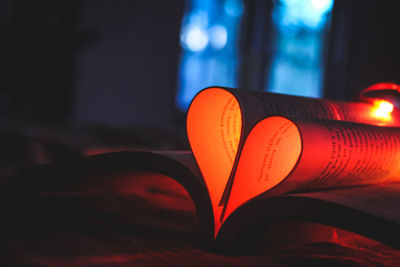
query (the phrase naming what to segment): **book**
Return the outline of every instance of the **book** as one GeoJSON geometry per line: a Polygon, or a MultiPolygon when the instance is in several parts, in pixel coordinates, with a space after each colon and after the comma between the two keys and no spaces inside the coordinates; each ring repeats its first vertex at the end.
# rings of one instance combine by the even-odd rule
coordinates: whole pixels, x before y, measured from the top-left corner
{"type": "Polygon", "coordinates": [[[193,100],[189,108],[187,118],[187,133],[192,151],[123,151],[95,155],[72,161],[60,162],[21,170],[3,189],[3,197],[18,199],[22,196],[39,194],[44,195],[55,191],[66,192],[84,182],[88,177],[124,170],[141,170],[163,174],[175,180],[185,188],[193,200],[204,239],[220,248],[229,247],[246,229],[282,220],[302,220],[320,223],[346,229],[375,239],[395,247],[399,247],[400,199],[400,128],[394,127],[399,125],[400,119],[398,109],[386,114],[377,113],[377,107],[370,103],[333,101],[250,91],[219,87],[211,87],[203,90],[193,100]]]}

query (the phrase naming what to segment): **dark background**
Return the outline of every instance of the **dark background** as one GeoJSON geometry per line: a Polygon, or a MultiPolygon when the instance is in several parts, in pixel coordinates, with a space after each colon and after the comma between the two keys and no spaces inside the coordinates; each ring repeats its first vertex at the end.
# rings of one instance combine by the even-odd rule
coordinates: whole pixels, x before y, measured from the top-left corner
{"type": "Polygon", "coordinates": [[[36,1],[10,0],[1,3],[2,15],[0,22],[0,31],[1,37],[0,52],[2,73],[0,83],[0,108],[3,119],[25,121],[39,121],[45,123],[97,123],[119,125],[150,123],[161,126],[167,126],[172,124],[179,51],[179,36],[180,24],[183,13],[183,1],[163,1],[159,0],[139,1],[73,1],[60,1],[42,0],[36,1]]]}
{"type": "MultiPolygon", "coordinates": [[[[64,1],[36,0],[1,0],[0,5],[0,121],[2,125],[15,124],[88,125],[97,124],[117,126],[136,125],[150,125],[163,128],[183,128],[182,116],[175,108],[175,97],[177,86],[177,74],[180,52],[179,35],[185,0],[108,1],[104,0],[64,1]]],[[[400,82],[399,21],[396,1],[360,0],[347,1],[336,0],[333,9],[330,34],[326,49],[327,63],[324,86],[324,94],[327,98],[349,100],[355,98],[361,89],[373,83],[385,81],[400,82]]],[[[242,68],[239,74],[241,87],[257,90],[258,80],[262,80],[260,68],[266,68],[269,64],[249,64],[247,54],[258,55],[268,61],[268,17],[271,1],[246,0],[240,47],[242,68]]]]}

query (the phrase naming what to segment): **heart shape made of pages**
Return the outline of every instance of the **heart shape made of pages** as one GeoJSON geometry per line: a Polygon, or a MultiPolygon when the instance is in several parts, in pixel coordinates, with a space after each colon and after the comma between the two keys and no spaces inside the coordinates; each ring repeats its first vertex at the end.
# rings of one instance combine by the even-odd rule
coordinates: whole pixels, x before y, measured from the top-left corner
{"type": "Polygon", "coordinates": [[[187,121],[187,131],[190,144],[208,190],[213,208],[215,235],[217,234],[223,221],[240,205],[273,187],[286,178],[295,166],[300,156],[302,147],[301,135],[298,128],[294,122],[284,117],[278,116],[269,117],[257,123],[246,138],[238,163],[229,198],[223,207],[219,204],[225,190],[237,156],[242,130],[243,121],[241,108],[235,96],[228,91],[221,88],[208,88],[197,95],[192,102],[188,112],[187,121]]]}

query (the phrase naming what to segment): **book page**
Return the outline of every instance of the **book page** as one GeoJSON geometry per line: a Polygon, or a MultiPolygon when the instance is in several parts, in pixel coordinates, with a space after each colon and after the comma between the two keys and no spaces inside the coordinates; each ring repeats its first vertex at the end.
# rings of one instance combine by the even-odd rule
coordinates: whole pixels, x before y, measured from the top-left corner
{"type": "Polygon", "coordinates": [[[222,208],[219,204],[233,167],[239,145],[239,140],[241,136],[242,124],[241,110],[235,97],[227,91],[222,89],[205,90],[197,95],[191,104],[188,112],[187,121],[187,132],[191,147],[203,177],[208,189],[214,212],[216,230],[220,225],[219,218],[222,208]]]}
{"type": "Polygon", "coordinates": [[[263,120],[255,126],[248,136],[239,161],[229,201],[226,210],[225,217],[244,202],[265,192],[272,196],[292,191],[309,191],[355,185],[400,181],[400,165],[397,161],[400,157],[400,128],[381,127],[337,121],[323,120],[289,119],[278,115],[263,120]],[[291,129],[287,131],[283,129],[291,129]]]}
{"type": "MultiPolygon", "coordinates": [[[[267,116],[276,115],[294,116],[301,118],[312,118],[349,121],[382,126],[396,126],[400,125],[400,114],[398,110],[390,110],[394,107],[390,103],[383,101],[381,102],[377,100],[378,105],[370,103],[334,101],[319,99],[285,95],[263,92],[255,92],[242,90],[226,89],[236,97],[242,110],[242,123],[243,127],[242,134],[242,139],[239,143],[238,151],[235,162],[238,162],[241,154],[245,139],[252,129],[254,125],[267,116]]],[[[230,195],[237,164],[234,164],[232,172],[225,188],[220,204],[226,205],[230,195]]],[[[211,87],[209,90],[215,90],[211,87]]]]}
{"type": "Polygon", "coordinates": [[[388,184],[381,184],[365,186],[344,188],[342,189],[328,190],[317,192],[294,194],[292,195],[318,199],[339,204],[344,206],[363,211],[388,220],[393,221],[399,224],[400,222],[400,183],[390,183],[388,184]]]}
{"type": "Polygon", "coordinates": [[[292,175],[292,185],[296,184],[294,190],[305,191],[316,190],[325,188],[364,184],[391,182],[400,180],[400,164],[397,163],[400,158],[400,128],[370,126],[370,125],[320,120],[322,121],[297,121],[302,136],[303,146],[303,152],[298,164],[292,175]]]}
{"type": "Polygon", "coordinates": [[[219,246],[226,247],[233,243],[238,235],[255,229],[260,235],[272,225],[279,225],[283,222],[314,222],[351,231],[395,247],[400,247],[398,228],[400,224],[400,183],[392,183],[388,184],[378,184],[343,188],[304,193],[286,194],[272,197],[264,194],[247,202],[235,210],[226,220],[220,230],[217,240],[219,246]]]}
{"type": "MultiPolygon", "coordinates": [[[[264,115],[282,115],[311,118],[338,120],[363,123],[382,126],[395,126],[400,125],[400,115],[398,110],[394,110],[390,113],[382,115],[376,112],[377,107],[370,103],[358,102],[330,101],[332,100],[318,99],[270,93],[252,92],[253,96],[252,102],[258,103],[262,107],[264,115]]],[[[246,109],[245,104],[242,108],[246,109]]],[[[251,105],[250,102],[246,105],[251,105]]]]}

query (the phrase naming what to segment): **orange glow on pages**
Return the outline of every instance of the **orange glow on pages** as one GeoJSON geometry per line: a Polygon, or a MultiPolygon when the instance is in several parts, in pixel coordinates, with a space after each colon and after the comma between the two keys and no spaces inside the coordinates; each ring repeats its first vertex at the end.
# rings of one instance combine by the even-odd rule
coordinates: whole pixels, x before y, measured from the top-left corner
{"type": "Polygon", "coordinates": [[[372,116],[379,119],[386,121],[391,120],[391,114],[393,110],[393,104],[384,100],[375,100],[373,103],[372,116]]]}
{"type": "Polygon", "coordinates": [[[300,131],[292,121],[286,118],[278,116],[273,116],[260,121],[253,129],[248,136],[243,148],[236,172],[229,201],[223,219],[225,220],[234,210],[247,201],[259,195],[275,186],[288,176],[296,165],[302,150],[302,143],[300,131]]]}
{"type": "Polygon", "coordinates": [[[231,173],[238,148],[241,134],[242,124],[241,110],[238,102],[232,94],[225,90],[218,88],[212,88],[199,93],[193,101],[189,109],[187,117],[187,131],[192,150],[204,179],[207,186],[212,204],[214,216],[215,236],[222,224],[219,219],[223,208],[219,203],[231,173]]]}

